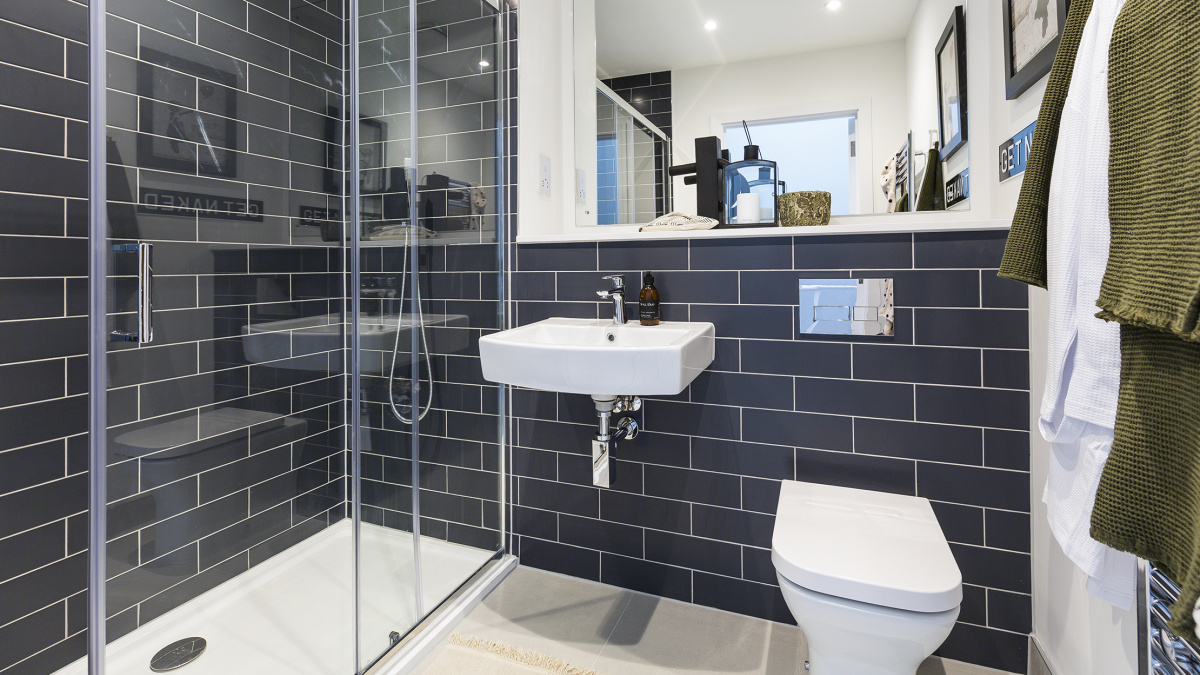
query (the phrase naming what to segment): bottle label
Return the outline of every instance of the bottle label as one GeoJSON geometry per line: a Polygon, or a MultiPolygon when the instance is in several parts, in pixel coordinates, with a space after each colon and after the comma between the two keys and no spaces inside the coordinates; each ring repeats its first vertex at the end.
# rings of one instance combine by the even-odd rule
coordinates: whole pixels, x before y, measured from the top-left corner
{"type": "Polygon", "coordinates": [[[645,321],[656,321],[660,319],[659,303],[655,301],[639,301],[639,319],[645,321]]]}

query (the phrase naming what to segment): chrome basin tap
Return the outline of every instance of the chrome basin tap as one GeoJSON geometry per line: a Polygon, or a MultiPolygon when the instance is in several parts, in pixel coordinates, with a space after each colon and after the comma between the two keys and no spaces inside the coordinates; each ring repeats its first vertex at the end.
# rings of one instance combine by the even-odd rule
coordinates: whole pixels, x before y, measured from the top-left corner
{"type": "Polygon", "coordinates": [[[614,303],[614,310],[613,323],[620,326],[626,322],[625,307],[625,288],[623,275],[610,275],[602,278],[612,282],[612,289],[597,291],[597,295],[604,299],[611,299],[614,303]]]}

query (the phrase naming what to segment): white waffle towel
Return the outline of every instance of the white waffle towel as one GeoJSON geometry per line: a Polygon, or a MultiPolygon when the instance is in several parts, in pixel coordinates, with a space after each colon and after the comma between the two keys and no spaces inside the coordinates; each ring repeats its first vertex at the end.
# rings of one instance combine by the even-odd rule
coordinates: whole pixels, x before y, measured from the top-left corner
{"type": "Polygon", "coordinates": [[[641,231],[675,231],[712,229],[718,225],[718,221],[714,219],[692,215],[685,214],[681,212],[671,212],[654,220],[638,229],[641,231]]]}
{"type": "Polygon", "coordinates": [[[1049,360],[1039,423],[1042,434],[1053,446],[1044,496],[1051,529],[1067,556],[1089,576],[1088,592],[1119,607],[1128,608],[1136,595],[1136,558],[1098,543],[1088,535],[1097,486],[1112,444],[1120,371],[1119,326],[1096,318],[1096,300],[1109,253],[1108,166],[1110,139],[1108,117],[1108,51],[1115,20],[1125,0],[1095,0],[1084,30],[1074,66],[1069,94],[1063,108],[1048,203],[1047,240],[1049,307],[1049,360]]]}

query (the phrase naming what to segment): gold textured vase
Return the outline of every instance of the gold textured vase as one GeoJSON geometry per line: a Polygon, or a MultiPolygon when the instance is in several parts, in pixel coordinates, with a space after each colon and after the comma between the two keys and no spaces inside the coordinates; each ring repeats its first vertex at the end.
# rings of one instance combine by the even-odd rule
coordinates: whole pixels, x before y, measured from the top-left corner
{"type": "Polygon", "coordinates": [[[783,194],[779,198],[779,221],[781,226],[789,227],[800,226],[817,226],[826,225],[830,222],[831,206],[831,193],[822,191],[803,191],[783,194]]]}

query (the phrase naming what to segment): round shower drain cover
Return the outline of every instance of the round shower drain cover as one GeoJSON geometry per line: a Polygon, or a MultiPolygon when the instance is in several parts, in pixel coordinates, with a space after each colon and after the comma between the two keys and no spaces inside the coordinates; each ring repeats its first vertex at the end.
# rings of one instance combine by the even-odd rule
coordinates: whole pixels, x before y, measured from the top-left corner
{"type": "Polygon", "coordinates": [[[175,670],[189,664],[197,658],[205,651],[207,644],[205,638],[195,637],[189,637],[177,641],[163,648],[152,657],[150,667],[153,672],[165,672],[175,670]]]}

